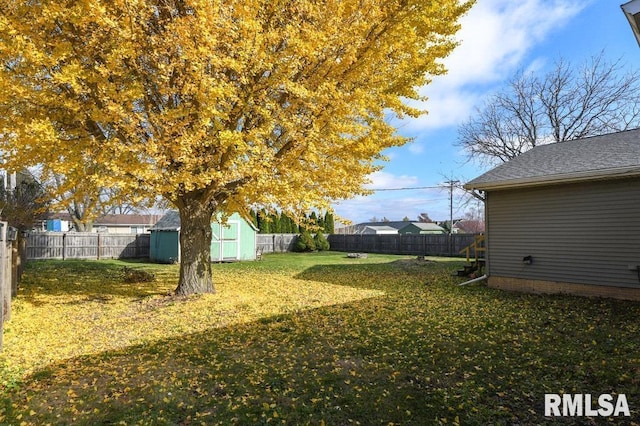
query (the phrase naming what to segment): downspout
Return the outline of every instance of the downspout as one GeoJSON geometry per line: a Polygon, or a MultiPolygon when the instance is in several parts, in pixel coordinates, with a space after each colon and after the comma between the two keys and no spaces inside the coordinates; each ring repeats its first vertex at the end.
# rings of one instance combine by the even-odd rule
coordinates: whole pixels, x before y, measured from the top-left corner
{"type": "Polygon", "coordinates": [[[486,274],[482,276],[459,284],[459,286],[462,286],[488,279],[486,274]]]}

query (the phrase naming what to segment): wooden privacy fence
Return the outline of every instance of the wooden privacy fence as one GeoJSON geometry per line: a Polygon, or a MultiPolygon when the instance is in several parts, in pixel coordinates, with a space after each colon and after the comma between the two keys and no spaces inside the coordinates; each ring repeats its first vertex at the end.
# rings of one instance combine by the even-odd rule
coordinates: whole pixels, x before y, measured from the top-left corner
{"type": "Polygon", "coordinates": [[[0,222],[0,350],[2,350],[3,341],[2,337],[3,333],[4,322],[8,321],[11,317],[11,303],[13,288],[14,287],[12,270],[13,244],[17,236],[15,228],[9,228],[7,222],[0,222]]]}
{"type": "Polygon", "coordinates": [[[410,234],[380,235],[359,234],[343,235],[331,234],[328,239],[332,250],[346,252],[359,252],[389,254],[412,255],[451,256],[459,256],[459,252],[474,242],[474,234],[468,234],[438,235],[426,234],[422,235],[410,234]]]}
{"type": "Polygon", "coordinates": [[[297,238],[297,234],[256,234],[256,249],[262,253],[280,253],[293,251],[293,247],[297,238]]]}
{"type": "Polygon", "coordinates": [[[117,258],[148,258],[150,253],[150,234],[120,234],[64,232],[47,232],[45,233],[30,233],[27,238],[27,259],[94,259],[117,258]]]}
{"type": "MultiPolygon", "coordinates": [[[[115,234],[70,232],[66,233],[58,232],[30,233],[27,238],[27,259],[31,260],[42,259],[95,259],[118,258],[148,258],[150,254],[150,234],[115,234]]],[[[275,253],[292,251],[297,235],[293,234],[257,234],[257,249],[264,253],[275,253]]]]}
{"type": "MultiPolygon", "coordinates": [[[[150,253],[150,234],[119,234],[63,232],[46,232],[44,233],[32,233],[27,236],[27,259],[95,259],[118,258],[148,258],[150,253]]],[[[346,252],[359,252],[391,254],[458,256],[460,251],[474,242],[474,234],[436,235],[414,235],[410,234],[400,235],[342,235],[332,234],[327,237],[332,250],[346,252]]],[[[257,250],[263,253],[277,253],[293,251],[293,247],[297,238],[297,234],[257,234],[256,239],[257,250]]]]}

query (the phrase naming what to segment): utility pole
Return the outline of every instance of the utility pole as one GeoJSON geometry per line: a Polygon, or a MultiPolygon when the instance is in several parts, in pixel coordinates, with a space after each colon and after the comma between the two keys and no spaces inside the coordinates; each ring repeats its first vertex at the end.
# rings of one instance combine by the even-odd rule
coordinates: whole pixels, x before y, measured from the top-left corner
{"type": "Polygon", "coordinates": [[[450,225],[449,234],[453,234],[453,191],[455,187],[455,185],[459,184],[461,182],[458,180],[448,180],[448,181],[443,182],[449,186],[450,198],[450,225]]]}
{"type": "Polygon", "coordinates": [[[450,198],[450,217],[449,240],[449,255],[453,255],[453,240],[452,236],[453,232],[453,191],[455,186],[461,182],[458,180],[451,179],[444,182],[449,186],[450,198]]]}

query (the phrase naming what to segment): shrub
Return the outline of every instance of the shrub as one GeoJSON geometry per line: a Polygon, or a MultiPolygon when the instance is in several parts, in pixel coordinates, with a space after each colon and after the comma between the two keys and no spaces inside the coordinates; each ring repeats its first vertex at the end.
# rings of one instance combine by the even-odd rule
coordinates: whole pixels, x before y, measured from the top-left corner
{"type": "Polygon", "coordinates": [[[146,271],[129,268],[125,266],[123,269],[123,281],[127,283],[132,283],[151,282],[155,281],[155,275],[146,271]]]}
{"type": "Polygon", "coordinates": [[[319,232],[315,235],[314,240],[315,246],[318,251],[324,251],[329,250],[330,246],[329,242],[327,240],[322,232],[319,232]]]}
{"type": "Polygon", "coordinates": [[[301,234],[298,237],[295,243],[294,247],[294,251],[299,252],[308,252],[316,250],[316,246],[313,238],[308,230],[303,230],[301,234]]]}

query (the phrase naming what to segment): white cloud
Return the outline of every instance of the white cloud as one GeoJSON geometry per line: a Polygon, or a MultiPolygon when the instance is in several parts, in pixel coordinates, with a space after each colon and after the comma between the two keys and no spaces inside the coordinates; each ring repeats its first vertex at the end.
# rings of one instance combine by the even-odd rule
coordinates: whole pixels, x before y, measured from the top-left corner
{"type": "Polygon", "coordinates": [[[563,26],[584,7],[585,2],[579,3],[574,0],[527,0],[515,2],[511,0],[485,0],[477,3],[467,16],[461,20],[462,28],[456,36],[462,43],[444,62],[449,70],[446,79],[449,85],[460,86],[470,83],[483,83],[496,81],[511,73],[512,69],[520,65],[524,56],[533,46],[546,38],[556,29],[563,26]]]}
{"type": "Polygon", "coordinates": [[[369,177],[371,183],[365,186],[366,188],[373,189],[382,189],[399,188],[415,186],[419,183],[418,177],[405,175],[398,176],[384,171],[379,171],[372,173],[369,177]]]}
{"type": "Polygon", "coordinates": [[[413,154],[420,154],[425,152],[425,146],[423,143],[417,142],[413,142],[409,143],[408,148],[409,152],[413,154]]]}
{"type": "Polygon", "coordinates": [[[482,0],[477,3],[468,14],[461,19],[462,28],[456,36],[461,43],[450,56],[442,60],[449,72],[445,75],[434,78],[431,84],[422,88],[421,93],[429,98],[426,104],[416,104],[421,108],[429,110],[429,114],[416,119],[407,120],[407,127],[412,131],[456,125],[467,118],[488,90],[514,73],[517,68],[522,66],[522,60],[536,44],[548,37],[554,30],[564,25],[585,7],[586,2],[579,3],[574,0],[526,0],[515,2],[511,0],[482,0]]]}

